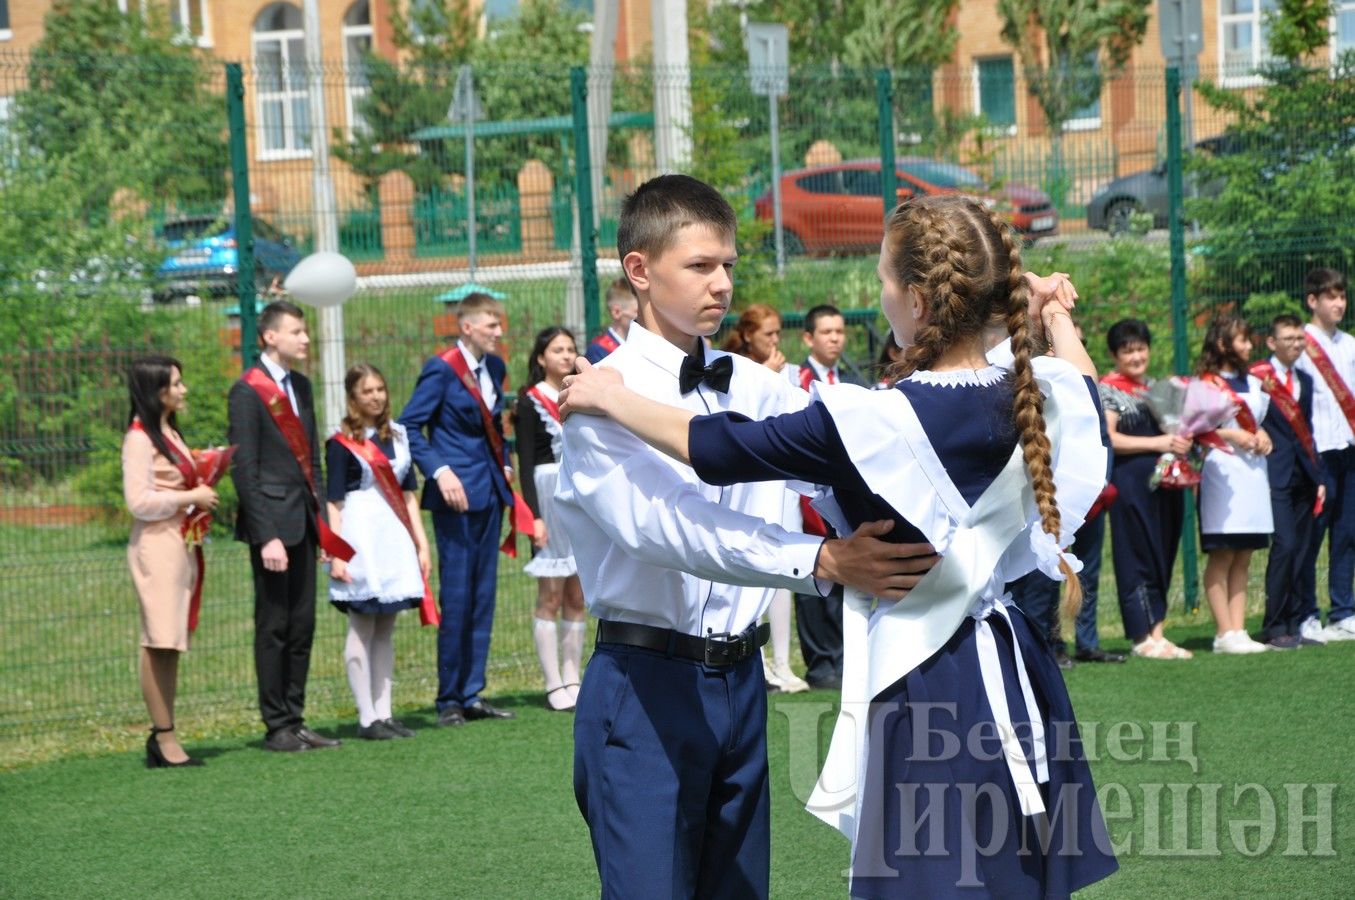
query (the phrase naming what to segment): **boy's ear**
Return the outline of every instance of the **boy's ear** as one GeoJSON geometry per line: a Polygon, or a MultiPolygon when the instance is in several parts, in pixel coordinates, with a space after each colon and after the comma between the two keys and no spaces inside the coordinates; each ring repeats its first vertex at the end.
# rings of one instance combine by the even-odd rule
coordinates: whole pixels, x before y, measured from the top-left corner
{"type": "Polygon", "coordinates": [[[801,331],[803,345],[806,347],[812,347],[813,341],[812,334],[806,331],[801,331]]]}
{"type": "Polygon", "coordinates": [[[1310,311],[1315,311],[1317,298],[1315,294],[1309,294],[1305,295],[1305,304],[1310,311]]]}
{"type": "Polygon", "coordinates": [[[1276,340],[1274,336],[1269,333],[1266,338],[1266,346],[1270,351],[1275,352],[1276,348],[1276,340]]]}
{"type": "Polygon", "coordinates": [[[621,263],[625,274],[636,291],[644,291],[649,289],[648,269],[646,256],[642,252],[633,250],[626,254],[621,263]]]}

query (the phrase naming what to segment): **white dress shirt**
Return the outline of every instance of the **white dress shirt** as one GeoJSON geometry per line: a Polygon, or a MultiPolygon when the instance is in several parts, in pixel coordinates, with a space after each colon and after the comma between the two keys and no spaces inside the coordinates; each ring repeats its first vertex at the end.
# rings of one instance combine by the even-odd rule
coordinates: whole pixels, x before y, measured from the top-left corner
{"type": "MultiPolygon", "coordinates": [[[[610,419],[574,414],[564,424],[564,450],[556,500],[561,519],[567,524],[588,609],[598,618],[670,628],[692,635],[742,631],[759,620],[776,588],[821,594],[813,573],[822,538],[791,532],[771,522],[781,519],[785,482],[762,482],[721,488],[700,483],[692,469],[653,449],[610,419]]],[[[810,398],[765,367],[737,355],[729,393],[723,395],[704,384],[684,396],[679,393],[678,374],[686,353],[637,324],[632,324],[626,342],[598,365],[619,370],[629,388],[649,398],[701,414],[731,410],[758,419],[803,408],[810,398]]],[[[707,349],[706,362],[730,354],[707,349]]]]}
{"type": "MultiPolygon", "coordinates": [[[[1292,368],[1297,368],[1297,360],[1294,367],[1285,367],[1273,354],[1268,361],[1275,373],[1277,384],[1285,386],[1292,368]]],[[[1302,397],[1302,384],[1295,375],[1290,386],[1290,393],[1296,401],[1302,397]]]]}
{"type": "MultiPolygon", "coordinates": [[[[1326,381],[1305,351],[1294,365],[1310,375],[1314,380],[1313,414],[1313,436],[1318,453],[1345,448],[1355,442],[1355,436],[1340,406],[1326,381]]],[[[1330,359],[1336,371],[1348,388],[1355,389],[1355,338],[1338,329],[1333,337],[1311,323],[1305,326],[1305,333],[1314,337],[1330,359]]]]}
{"type": "Polygon", "coordinates": [[[829,367],[823,365],[811,355],[806,360],[815,373],[818,380],[831,384],[841,383],[841,375],[837,365],[829,367]],[[830,381],[829,375],[830,371],[832,376],[830,381]]]}
{"type": "Polygon", "coordinates": [[[260,361],[268,373],[279,385],[288,398],[294,414],[299,415],[299,409],[290,378],[290,370],[271,359],[267,354],[260,354],[260,361]]]}
{"type": "MultiPolygon", "coordinates": [[[[498,393],[488,369],[470,347],[462,340],[458,340],[457,347],[464,358],[471,374],[476,380],[481,394],[487,407],[492,411],[495,403],[498,398],[498,393]]],[[[451,471],[450,466],[442,465],[437,468],[431,476],[434,481],[445,471],[451,471]]],[[[511,473],[511,466],[505,466],[505,473],[511,473]]]]}

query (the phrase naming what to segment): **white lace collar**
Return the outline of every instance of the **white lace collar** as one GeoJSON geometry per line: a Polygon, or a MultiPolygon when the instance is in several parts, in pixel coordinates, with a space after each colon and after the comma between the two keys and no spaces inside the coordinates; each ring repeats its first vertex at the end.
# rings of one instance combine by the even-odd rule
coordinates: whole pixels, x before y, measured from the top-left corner
{"type": "Polygon", "coordinates": [[[981,369],[966,369],[943,371],[915,371],[904,380],[915,383],[950,387],[969,386],[977,386],[986,387],[1000,382],[1009,374],[1007,370],[997,365],[991,365],[981,369]]]}

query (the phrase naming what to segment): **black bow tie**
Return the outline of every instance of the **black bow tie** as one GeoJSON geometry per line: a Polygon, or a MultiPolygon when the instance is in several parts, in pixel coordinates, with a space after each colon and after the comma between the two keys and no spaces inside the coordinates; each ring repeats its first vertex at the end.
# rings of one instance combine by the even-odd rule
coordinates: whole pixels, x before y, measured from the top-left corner
{"type": "Polygon", "coordinates": [[[679,378],[680,393],[685,395],[704,383],[717,392],[728,393],[733,369],[732,356],[721,356],[708,365],[703,365],[703,357],[689,356],[684,359],[680,369],[679,378]]]}

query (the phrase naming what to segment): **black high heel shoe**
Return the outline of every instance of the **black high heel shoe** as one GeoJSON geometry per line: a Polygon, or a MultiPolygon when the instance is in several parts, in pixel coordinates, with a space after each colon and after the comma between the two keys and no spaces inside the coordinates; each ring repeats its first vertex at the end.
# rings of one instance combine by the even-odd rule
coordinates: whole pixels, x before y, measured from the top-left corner
{"type": "Polygon", "coordinates": [[[167,728],[152,727],[146,745],[146,768],[200,767],[205,763],[200,759],[189,757],[180,762],[171,762],[165,758],[156,737],[160,733],[168,733],[174,731],[174,725],[167,728]]]}

